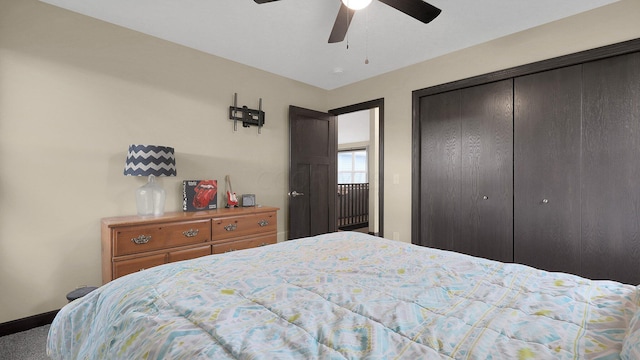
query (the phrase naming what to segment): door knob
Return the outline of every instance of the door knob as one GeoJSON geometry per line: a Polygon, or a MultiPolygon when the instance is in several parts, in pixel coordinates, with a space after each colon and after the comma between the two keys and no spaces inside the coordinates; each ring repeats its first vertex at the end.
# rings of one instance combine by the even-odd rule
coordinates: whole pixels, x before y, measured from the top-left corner
{"type": "Polygon", "coordinates": [[[294,190],[294,191],[288,193],[288,195],[295,198],[295,197],[299,196],[303,196],[305,194],[303,193],[298,193],[298,192],[294,190]]]}

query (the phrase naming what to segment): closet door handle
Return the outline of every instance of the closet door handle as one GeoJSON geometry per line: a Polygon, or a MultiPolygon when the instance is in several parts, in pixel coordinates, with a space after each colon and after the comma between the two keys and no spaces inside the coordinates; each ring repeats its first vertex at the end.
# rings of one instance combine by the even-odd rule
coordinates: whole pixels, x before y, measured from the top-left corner
{"type": "Polygon", "coordinates": [[[546,204],[550,201],[549,200],[545,198],[545,199],[542,200],[542,204],[546,204]]]}
{"type": "Polygon", "coordinates": [[[483,195],[483,200],[488,200],[489,198],[489,197],[485,195],[484,197],[483,195]]]}

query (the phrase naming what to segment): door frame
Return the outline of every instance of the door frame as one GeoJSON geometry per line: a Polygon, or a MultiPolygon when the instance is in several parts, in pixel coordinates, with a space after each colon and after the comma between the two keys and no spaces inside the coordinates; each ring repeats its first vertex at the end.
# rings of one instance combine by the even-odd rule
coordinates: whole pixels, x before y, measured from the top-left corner
{"type": "Polygon", "coordinates": [[[377,99],[356,104],[329,110],[328,113],[337,116],[359,111],[371,110],[378,107],[378,120],[379,134],[378,139],[379,159],[378,184],[379,182],[378,195],[378,223],[379,227],[377,236],[384,237],[384,156],[384,98],[377,99]]]}

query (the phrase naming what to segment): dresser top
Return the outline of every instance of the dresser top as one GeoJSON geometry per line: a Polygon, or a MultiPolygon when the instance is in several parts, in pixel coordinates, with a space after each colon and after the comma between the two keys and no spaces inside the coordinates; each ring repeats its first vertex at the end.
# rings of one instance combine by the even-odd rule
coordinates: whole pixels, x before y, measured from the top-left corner
{"type": "Polygon", "coordinates": [[[157,223],[196,220],[232,216],[257,214],[276,211],[280,209],[276,207],[261,206],[259,207],[246,207],[224,208],[213,210],[190,212],[183,211],[171,212],[167,212],[161,216],[142,216],[134,215],[101,218],[102,226],[112,227],[110,226],[125,226],[128,224],[157,223]]]}

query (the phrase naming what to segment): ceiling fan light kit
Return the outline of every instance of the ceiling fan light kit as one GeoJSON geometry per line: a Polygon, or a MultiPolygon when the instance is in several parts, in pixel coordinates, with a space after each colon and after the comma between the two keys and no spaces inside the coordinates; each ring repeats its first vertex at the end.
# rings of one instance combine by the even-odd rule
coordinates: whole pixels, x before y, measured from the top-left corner
{"type": "Polygon", "coordinates": [[[342,3],[349,8],[353,10],[361,10],[367,7],[372,1],[373,0],[342,0],[342,3]]]}
{"type": "MultiPolygon", "coordinates": [[[[350,23],[356,11],[364,8],[370,4],[373,0],[341,0],[342,2],[332,30],[328,42],[333,43],[340,42],[344,40],[350,23]]],[[[426,24],[435,19],[441,12],[441,10],[421,0],[379,0],[379,1],[416,19],[426,24]]],[[[262,4],[277,1],[279,0],[253,0],[258,4],[262,4]]]]}

